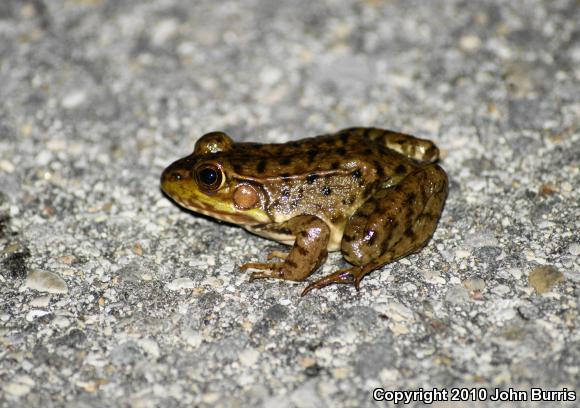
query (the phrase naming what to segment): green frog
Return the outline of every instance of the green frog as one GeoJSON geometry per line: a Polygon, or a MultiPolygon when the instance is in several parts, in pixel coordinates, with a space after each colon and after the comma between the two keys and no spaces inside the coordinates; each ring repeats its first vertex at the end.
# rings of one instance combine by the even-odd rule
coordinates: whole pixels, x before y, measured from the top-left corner
{"type": "Polygon", "coordinates": [[[161,189],[174,201],[187,209],[241,226],[253,233],[292,246],[288,252],[274,251],[268,257],[269,262],[250,262],[241,266],[241,270],[254,269],[250,280],[270,278],[303,282],[325,262],[328,252],[341,250],[344,258],[352,265],[308,284],[301,295],[333,283],[354,285],[357,290],[363,277],[384,265],[418,251],[424,247],[434,232],[441,214],[448,191],[447,175],[437,163],[440,151],[431,141],[384,129],[359,127],[345,129],[335,133],[278,144],[238,143],[222,132],[207,133],[199,139],[192,154],[176,161],[164,170],[161,177],[161,189]]]}

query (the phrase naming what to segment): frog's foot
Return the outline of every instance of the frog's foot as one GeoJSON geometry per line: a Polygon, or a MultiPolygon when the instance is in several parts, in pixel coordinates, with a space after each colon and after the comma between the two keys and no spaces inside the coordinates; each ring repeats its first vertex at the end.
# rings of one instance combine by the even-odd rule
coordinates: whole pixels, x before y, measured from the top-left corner
{"type": "Polygon", "coordinates": [[[297,216],[283,223],[268,226],[269,231],[273,230],[288,229],[296,238],[291,250],[287,253],[280,251],[274,251],[269,254],[268,259],[278,258],[282,261],[259,263],[247,263],[241,266],[241,270],[256,269],[263,271],[251,274],[250,280],[270,278],[295,281],[303,281],[326,260],[327,252],[327,247],[330,233],[327,224],[316,216],[297,216]]]}
{"type": "Polygon", "coordinates": [[[368,265],[364,266],[358,266],[342,269],[311,283],[305,288],[300,296],[304,296],[314,289],[320,289],[331,284],[349,284],[354,286],[357,291],[359,291],[362,278],[376,268],[378,266],[372,265],[368,265]]]}

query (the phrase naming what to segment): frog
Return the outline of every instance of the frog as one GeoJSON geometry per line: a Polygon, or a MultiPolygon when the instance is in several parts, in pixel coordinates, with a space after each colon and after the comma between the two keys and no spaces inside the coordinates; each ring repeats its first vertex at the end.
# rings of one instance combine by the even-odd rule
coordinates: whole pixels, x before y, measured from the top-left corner
{"type": "Polygon", "coordinates": [[[433,142],[404,133],[373,127],[352,127],[332,133],[281,143],[236,142],[224,132],[216,131],[205,134],[196,142],[192,153],[170,164],[161,174],[161,190],[174,202],[185,209],[242,227],[255,234],[291,247],[288,251],[275,250],[270,252],[266,262],[248,262],[240,266],[241,271],[251,269],[250,280],[275,279],[301,282],[306,280],[325,263],[329,252],[340,251],[349,265],[309,283],[302,292],[302,296],[331,284],[349,284],[359,291],[361,280],[371,272],[421,250],[432,237],[441,216],[448,192],[448,176],[439,164],[439,150],[433,142]]]}

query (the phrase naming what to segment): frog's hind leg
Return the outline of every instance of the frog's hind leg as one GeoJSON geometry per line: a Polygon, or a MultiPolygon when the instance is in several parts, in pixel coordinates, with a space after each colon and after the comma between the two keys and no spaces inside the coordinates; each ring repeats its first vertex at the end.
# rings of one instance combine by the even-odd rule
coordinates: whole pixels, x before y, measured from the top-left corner
{"type": "Polygon", "coordinates": [[[322,265],[327,258],[327,247],[330,235],[330,231],[326,223],[317,217],[304,215],[295,217],[283,223],[269,225],[256,232],[267,237],[269,233],[291,235],[296,237],[292,248],[288,254],[278,251],[274,251],[268,255],[268,259],[277,258],[283,260],[278,262],[248,263],[241,266],[241,270],[252,269],[262,270],[262,272],[255,272],[251,274],[250,280],[269,278],[298,281],[302,281],[322,265]]]}
{"type": "Polygon", "coordinates": [[[346,260],[355,266],[336,272],[310,284],[304,291],[303,295],[316,288],[320,288],[333,283],[353,284],[358,290],[360,282],[365,275],[380,267],[417,251],[424,247],[434,232],[442,210],[448,189],[447,175],[437,164],[430,164],[419,168],[407,176],[398,185],[377,191],[350,219],[343,237],[341,248],[346,260]]]}

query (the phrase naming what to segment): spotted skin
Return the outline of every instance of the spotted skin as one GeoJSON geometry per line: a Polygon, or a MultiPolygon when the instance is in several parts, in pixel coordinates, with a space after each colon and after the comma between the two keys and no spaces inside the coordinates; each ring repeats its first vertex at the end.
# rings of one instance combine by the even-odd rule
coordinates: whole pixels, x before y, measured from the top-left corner
{"type": "Polygon", "coordinates": [[[447,193],[447,176],[436,163],[440,152],[431,141],[392,131],[374,128],[348,128],[335,133],[279,144],[236,143],[222,132],[207,133],[198,141],[192,154],[173,163],[161,175],[162,190],[177,203],[191,210],[242,226],[253,233],[292,246],[287,255],[277,251],[268,259],[279,258],[273,262],[254,262],[243,265],[242,269],[259,269],[251,275],[252,280],[270,278],[298,281],[305,280],[323,264],[328,251],[340,251],[353,266],[316,281],[306,288],[303,294],[331,283],[346,283],[358,286],[362,277],[386,264],[419,250],[428,242],[439,220],[447,193]],[[216,182],[209,187],[200,176],[200,169],[216,171],[210,179],[216,182]]]}
{"type": "Polygon", "coordinates": [[[302,293],[303,296],[314,289],[323,287],[333,283],[353,284],[358,290],[360,282],[365,275],[384,265],[418,251],[424,247],[434,232],[441,214],[448,191],[448,181],[445,172],[435,163],[420,168],[409,175],[399,184],[376,192],[351,218],[344,232],[341,249],[346,260],[355,266],[331,274],[308,285],[302,293]]]}

